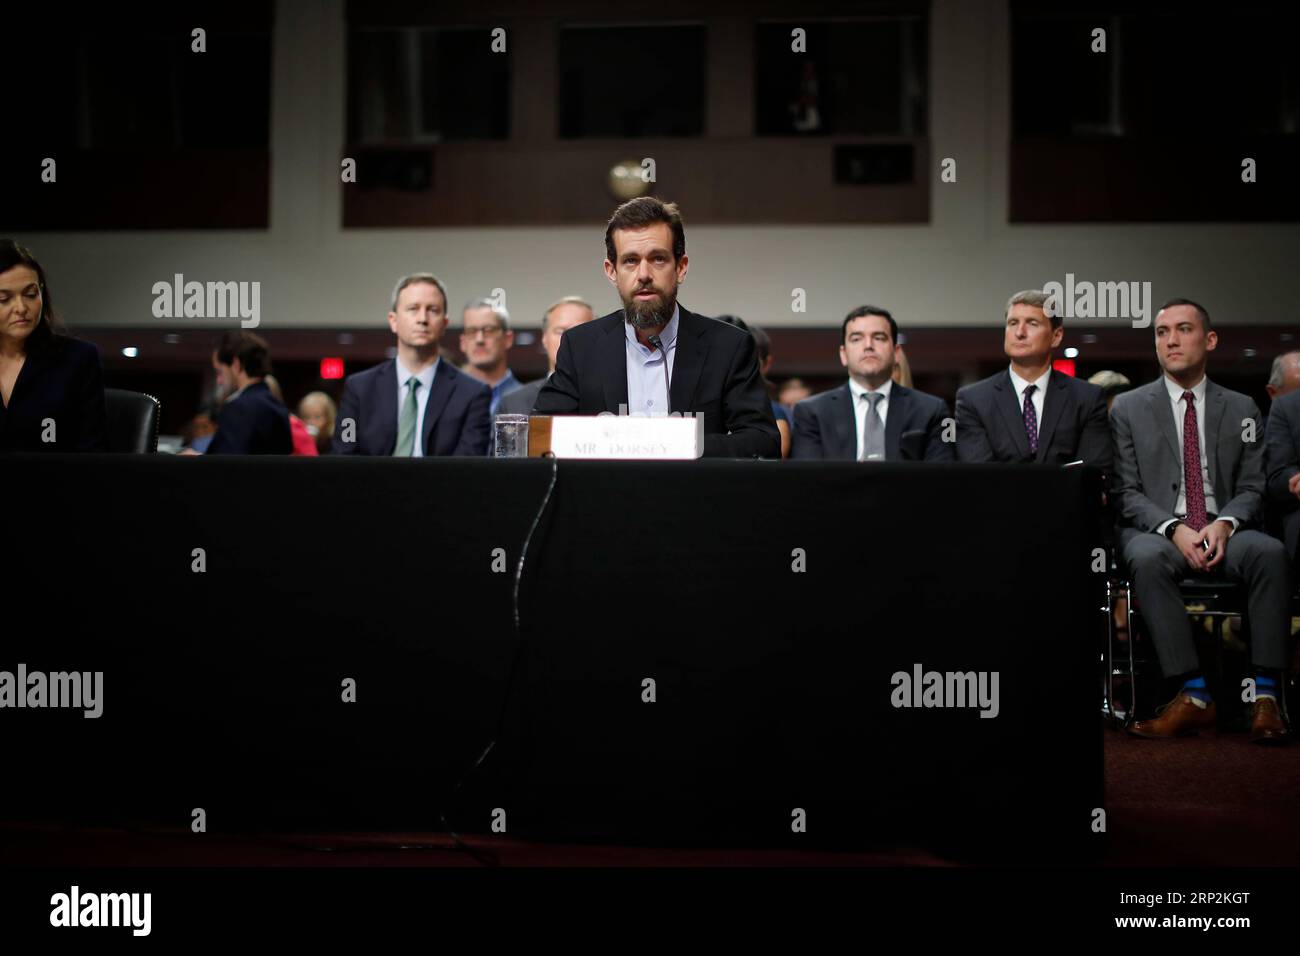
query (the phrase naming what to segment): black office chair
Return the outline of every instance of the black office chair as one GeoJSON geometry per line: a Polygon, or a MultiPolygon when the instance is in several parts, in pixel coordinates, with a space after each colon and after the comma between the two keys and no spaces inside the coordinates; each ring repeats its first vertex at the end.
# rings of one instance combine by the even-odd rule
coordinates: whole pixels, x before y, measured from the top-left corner
{"type": "Polygon", "coordinates": [[[155,397],[142,393],[106,387],[105,394],[107,410],[107,451],[114,453],[157,453],[160,413],[160,403],[155,397]]]}

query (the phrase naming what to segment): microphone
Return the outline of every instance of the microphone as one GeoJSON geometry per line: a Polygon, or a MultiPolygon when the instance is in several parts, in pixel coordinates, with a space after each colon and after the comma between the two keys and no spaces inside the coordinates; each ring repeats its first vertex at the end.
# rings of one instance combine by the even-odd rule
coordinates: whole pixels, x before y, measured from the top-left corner
{"type": "Polygon", "coordinates": [[[648,341],[662,354],[664,364],[667,401],[667,410],[670,415],[672,410],[671,403],[670,380],[668,366],[668,360],[666,352],[658,335],[652,334],[647,336],[648,341]]]}

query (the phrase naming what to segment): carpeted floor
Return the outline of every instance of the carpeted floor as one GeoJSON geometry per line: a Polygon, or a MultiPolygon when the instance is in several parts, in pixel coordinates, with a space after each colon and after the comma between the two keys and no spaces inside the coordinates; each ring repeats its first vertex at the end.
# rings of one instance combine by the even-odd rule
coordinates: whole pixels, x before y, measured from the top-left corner
{"type": "Polygon", "coordinates": [[[1174,741],[1143,740],[1109,728],[1105,732],[1106,797],[1108,844],[1107,863],[1119,865],[1300,865],[1300,744],[1269,748],[1252,744],[1244,733],[1221,733],[1174,741]]]}
{"type": "MultiPolygon", "coordinates": [[[[1108,866],[1300,866],[1300,744],[1273,749],[1251,744],[1243,733],[1224,733],[1168,742],[1141,740],[1107,728],[1104,732],[1108,866]]],[[[484,837],[467,838],[468,851],[443,834],[210,835],[196,854],[196,842],[183,829],[72,829],[48,825],[0,824],[0,861],[13,865],[312,866],[479,866],[489,859],[506,866],[935,866],[949,863],[929,852],[907,848],[877,853],[820,853],[662,849],[550,845],[484,837]]]]}

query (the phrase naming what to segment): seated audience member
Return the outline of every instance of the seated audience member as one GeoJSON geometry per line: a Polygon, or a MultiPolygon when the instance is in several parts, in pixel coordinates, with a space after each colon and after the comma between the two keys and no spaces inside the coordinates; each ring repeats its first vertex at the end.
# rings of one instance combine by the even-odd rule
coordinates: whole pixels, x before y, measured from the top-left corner
{"type": "Polygon", "coordinates": [[[27,249],[8,239],[0,241],[0,452],[56,452],[107,451],[107,415],[98,350],[93,345],[67,336],[58,320],[42,267],[27,249]]]}
{"type": "Polygon", "coordinates": [[[595,320],[594,311],[586,301],[577,296],[566,296],[549,307],[543,315],[542,324],[541,345],[548,359],[548,371],[547,376],[522,386],[503,395],[495,412],[501,414],[531,414],[538,395],[542,387],[554,371],[557,356],[563,334],[570,328],[595,320]]]}
{"type": "Polygon", "coordinates": [[[1281,396],[1300,389],[1300,351],[1291,351],[1278,356],[1273,361],[1266,390],[1272,402],[1281,396]]]}
{"type": "Polygon", "coordinates": [[[843,322],[839,358],[850,375],[847,384],[801,401],[794,407],[794,459],[836,459],[866,461],[900,460],[954,461],[953,442],[943,440],[948,408],[942,400],[893,382],[898,328],[888,310],[868,305],[852,309],[843,322]]]}
{"type": "Polygon", "coordinates": [[[779,386],[777,398],[778,402],[786,408],[788,412],[792,412],[793,406],[799,402],[813,395],[812,389],[801,379],[797,377],[792,377],[779,386]]]}
{"type": "Polygon", "coordinates": [[[298,415],[303,420],[314,439],[319,455],[329,454],[336,418],[336,407],[332,398],[324,391],[314,391],[303,397],[298,406],[298,415]]]}
{"type": "Polygon", "coordinates": [[[265,340],[253,333],[242,330],[230,330],[224,334],[212,356],[220,390],[231,393],[221,406],[216,431],[204,454],[291,454],[294,450],[292,433],[287,409],[272,393],[265,380],[271,369],[269,348],[265,340]]]}
{"type": "Polygon", "coordinates": [[[1133,723],[1129,732],[1142,737],[1165,738],[1192,735],[1215,724],[1215,706],[1199,668],[1191,627],[1178,584],[1186,577],[1213,572],[1245,584],[1256,677],[1251,736],[1256,742],[1282,742],[1289,736],[1276,701],[1282,690],[1278,675],[1288,664],[1290,572],[1281,542],[1251,527],[1259,524],[1265,482],[1263,441],[1247,439],[1246,420],[1258,424],[1260,411],[1250,397],[1221,387],[1206,378],[1208,355],[1218,344],[1206,309],[1187,299],[1173,299],[1160,308],[1153,323],[1157,358],[1164,374],[1157,380],[1117,397],[1111,415],[1116,447],[1114,483],[1122,555],[1164,676],[1181,684],[1177,696],[1152,719],[1133,723]]]}
{"type": "Polygon", "coordinates": [[[199,410],[195,415],[183,428],[181,434],[183,448],[188,452],[198,454],[205,452],[216,432],[216,422],[219,415],[216,404],[214,403],[199,410]]]}
{"type": "Polygon", "coordinates": [[[488,447],[491,389],[439,357],[439,343],[448,325],[446,291],[440,280],[426,272],[400,278],[392,295],[387,323],[397,338],[397,357],[346,378],[333,439],[333,453],[401,457],[448,456],[485,456],[488,447]]]}
{"type": "Polygon", "coordinates": [[[1300,569],[1300,386],[1274,398],[1265,431],[1265,451],[1268,503],[1280,521],[1282,539],[1293,564],[1300,569]]]}
{"type": "Polygon", "coordinates": [[[1112,442],[1101,388],[1052,369],[1052,353],[1064,336],[1063,322],[1055,309],[1050,317],[1044,312],[1048,297],[1043,291],[1029,290],[1013,294],[1005,309],[1004,350],[1010,360],[1009,368],[959,390],[956,398],[957,456],[960,461],[1065,464],[1077,461],[1109,471],[1112,460],[1112,442]]]}
{"type": "Polygon", "coordinates": [[[892,378],[894,382],[910,389],[914,387],[909,361],[902,345],[898,345],[895,350],[895,363],[892,378]]]}
{"type": "Polygon", "coordinates": [[[1105,401],[1108,415],[1116,396],[1133,388],[1130,380],[1125,376],[1117,372],[1109,370],[1102,370],[1089,377],[1088,382],[1101,388],[1103,397],[1105,401]]]}
{"type": "MultiPolygon", "coordinates": [[[[318,456],[315,441],[305,422],[292,412],[288,413],[293,443],[293,449],[292,454],[296,456],[318,456]]],[[[287,405],[284,401],[282,389],[274,376],[269,374],[264,378],[268,388],[275,399],[283,405],[287,405]]]]}
{"type": "Polygon", "coordinates": [[[509,316],[505,307],[488,298],[480,298],[467,303],[463,311],[463,330],[460,337],[460,346],[467,359],[462,371],[488,385],[491,390],[489,417],[494,419],[503,397],[522,386],[508,365],[508,352],[514,342],[514,334],[509,327],[509,316]]]}
{"type": "Polygon", "coordinates": [[[738,317],[730,315],[719,315],[716,320],[732,324],[749,332],[754,339],[761,380],[769,397],[774,419],[781,437],[781,458],[789,458],[791,449],[792,431],[789,412],[774,398],[775,386],[767,377],[774,360],[770,337],[759,327],[749,325],[738,317]]]}

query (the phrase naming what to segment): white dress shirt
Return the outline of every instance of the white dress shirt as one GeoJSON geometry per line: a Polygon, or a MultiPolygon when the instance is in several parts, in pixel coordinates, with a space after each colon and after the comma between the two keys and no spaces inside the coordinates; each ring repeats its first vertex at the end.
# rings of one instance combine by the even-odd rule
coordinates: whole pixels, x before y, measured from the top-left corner
{"type": "MultiPolygon", "coordinates": [[[[664,367],[664,353],[641,344],[632,325],[625,321],[625,348],[629,406],[627,414],[651,417],[668,416],[668,398],[664,367]]],[[[659,335],[667,359],[668,377],[672,375],[679,321],[679,307],[675,305],[672,318],[659,335]]]]}
{"type": "Polygon", "coordinates": [[[1017,407],[1021,412],[1023,418],[1024,393],[1028,386],[1032,384],[1037,386],[1031,398],[1031,403],[1034,409],[1037,429],[1041,432],[1046,390],[1052,370],[1050,368],[1035,381],[1031,382],[1020,377],[1012,366],[1009,371],[1011,381],[1016,394],[1017,407]]]}
{"type": "Polygon", "coordinates": [[[876,406],[882,425],[886,424],[890,395],[892,388],[892,379],[886,381],[880,388],[873,390],[867,389],[851,377],[848,384],[852,398],[856,426],[855,435],[855,458],[860,460],[862,453],[862,442],[867,416],[871,408],[870,402],[862,397],[872,391],[877,392],[883,396],[876,406]]]}
{"type": "Polygon", "coordinates": [[[423,457],[424,423],[425,412],[433,381],[440,361],[440,356],[435,362],[417,374],[405,368],[399,358],[395,360],[397,375],[397,404],[399,428],[401,417],[401,411],[407,399],[408,389],[406,383],[413,374],[421,384],[417,392],[417,409],[415,437],[413,443],[411,457],[423,457]]]}

